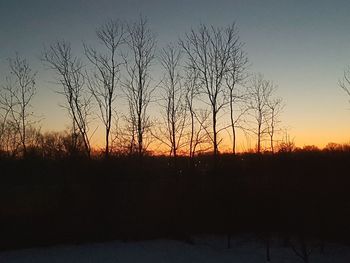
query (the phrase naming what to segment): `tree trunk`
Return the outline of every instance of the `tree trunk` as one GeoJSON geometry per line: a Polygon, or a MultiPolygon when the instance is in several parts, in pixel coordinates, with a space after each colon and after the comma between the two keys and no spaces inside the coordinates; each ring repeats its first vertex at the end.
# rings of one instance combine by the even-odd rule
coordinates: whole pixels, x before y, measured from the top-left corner
{"type": "Polygon", "coordinates": [[[216,118],[216,111],[217,110],[213,109],[213,115],[212,113],[213,121],[212,119],[213,123],[213,153],[215,158],[218,154],[218,150],[217,137],[217,130],[216,123],[217,119],[216,118]]]}
{"type": "Polygon", "coordinates": [[[105,141],[106,139],[105,154],[105,158],[108,158],[109,156],[109,135],[110,131],[108,127],[106,130],[106,134],[105,141]]]}
{"type": "Polygon", "coordinates": [[[236,152],[236,137],[235,124],[234,120],[233,105],[233,98],[232,89],[230,89],[230,116],[232,132],[232,154],[235,154],[236,152]]]}
{"type": "Polygon", "coordinates": [[[261,125],[260,122],[258,126],[257,139],[257,153],[260,153],[261,149],[261,125]]]}

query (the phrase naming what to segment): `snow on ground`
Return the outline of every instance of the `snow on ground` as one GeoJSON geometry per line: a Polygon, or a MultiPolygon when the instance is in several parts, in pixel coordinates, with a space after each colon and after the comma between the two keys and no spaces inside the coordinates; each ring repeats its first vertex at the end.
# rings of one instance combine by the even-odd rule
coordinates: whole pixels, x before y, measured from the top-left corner
{"type": "MultiPolygon", "coordinates": [[[[194,244],[170,240],[156,240],[133,242],[124,242],[118,241],[105,243],[78,245],[60,246],[45,248],[37,248],[0,252],[0,263],[11,263],[100,263],[127,263],[131,262],[160,263],[198,263],[255,263],[266,262],[265,255],[265,247],[263,241],[257,239],[252,236],[243,236],[231,239],[232,248],[227,250],[226,237],[218,237],[194,238],[194,244]]],[[[345,246],[330,244],[326,244],[324,253],[322,256],[318,248],[314,248],[310,256],[310,263],[346,263],[350,262],[350,248],[345,246]]],[[[275,240],[271,244],[271,262],[286,263],[302,263],[303,261],[293,252],[291,248],[283,247],[281,241],[275,240]]]]}

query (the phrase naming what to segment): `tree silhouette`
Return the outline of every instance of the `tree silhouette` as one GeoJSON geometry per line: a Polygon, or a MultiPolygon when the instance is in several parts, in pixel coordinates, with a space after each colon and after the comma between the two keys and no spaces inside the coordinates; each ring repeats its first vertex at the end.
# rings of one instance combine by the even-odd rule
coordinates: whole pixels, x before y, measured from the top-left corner
{"type": "MultiPolygon", "coordinates": [[[[7,131],[11,130],[18,136],[23,152],[24,157],[27,152],[27,142],[28,136],[27,132],[29,127],[33,122],[32,118],[33,114],[30,110],[32,99],[36,92],[35,81],[36,75],[35,71],[34,73],[25,58],[21,58],[17,53],[14,59],[10,58],[9,63],[10,74],[6,80],[6,84],[3,88],[3,93],[1,96],[1,104],[4,111],[1,126],[1,137],[4,133],[7,124],[7,131]]],[[[15,136],[13,136],[13,149],[17,149],[15,136]]]]}
{"type": "Polygon", "coordinates": [[[189,122],[190,130],[188,133],[188,154],[190,158],[193,158],[201,145],[208,143],[209,139],[206,131],[208,131],[208,121],[209,115],[207,111],[201,111],[195,108],[196,101],[200,95],[198,85],[197,78],[197,74],[195,70],[187,69],[184,84],[185,94],[186,108],[190,118],[189,122]]]}
{"type": "Polygon", "coordinates": [[[151,77],[150,74],[150,69],[155,56],[155,47],[156,43],[154,35],[148,26],[147,19],[141,16],[137,22],[132,22],[127,25],[127,44],[131,54],[129,59],[125,56],[125,62],[127,74],[126,79],[123,85],[128,100],[129,110],[129,116],[128,120],[132,122],[131,125],[132,128],[130,137],[134,138],[132,144],[136,143],[137,152],[139,156],[142,156],[147,147],[145,140],[145,135],[149,130],[151,124],[147,109],[151,100],[151,96],[155,88],[150,86],[151,77]]]}
{"type": "Polygon", "coordinates": [[[162,100],[164,109],[163,114],[165,121],[166,130],[161,132],[163,137],[162,141],[170,148],[170,155],[177,158],[177,151],[185,145],[183,140],[186,118],[186,107],[184,90],[181,81],[181,76],[179,72],[181,53],[177,46],[171,44],[161,50],[160,61],[164,72],[164,76],[161,84],[163,89],[162,100]]]}
{"type": "Polygon", "coordinates": [[[225,95],[224,85],[225,77],[228,73],[230,68],[230,61],[232,54],[236,52],[237,46],[237,41],[236,32],[234,24],[230,26],[223,28],[208,27],[202,24],[197,29],[193,29],[185,35],[184,39],[180,39],[180,44],[184,51],[187,57],[187,67],[196,70],[198,73],[197,80],[202,93],[206,95],[211,109],[212,121],[212,130],[210,134],[210,137],[212,141],[214,157],[219,153],[218,146],[220,141],[217,134],[221,131],[218,128],[218,114],[227,102],[225,95]]]}
{"type": "Polygon", "coordinates": [[[232,133],[232,153],[235,154],[236,152],[236,127],[242,116],[246,113],[246,109],[243,109],[239,112],[235,112],[235,105],[244,99],[244,94],[241,93],[238,88],[238,85],[243,84],[243,81],[249,76],[246,72],[248,64],[248,60],[247,55],[243,50],[243,43],[239,41],[238,33],[235,25],[233,25],[234,37],[234,46],[229,58],[229,68],[227,73],[225,77],[226,87],[227,85],[228,94],[230,117],[230,121],[232,133]]]}
{"type": "Polygon", "coordinates": [[[91,153],[90,138],[88,133],[89,129],[88,125],[91,106],[91,96],[87,96],[85,89],[85,78],[83,72],[83,65],[80,59],[72,54],[70,43],[63,41],[57,41],[44,51],[43,57],[43,61],[47,63],[52,70],[56,71],[57,77],[59,82],[62,86],[63,90],[58,93],[62,94],[65,97],[66,101],[65,107],[68,111],[70,118],[71,116],[73,127],[73,134],[79,133],[83,140],[86,154],[89,158],[91,153]]]}
{"type": "Polygon", "coordinates": [[[126,33],[124,24],[118,20],[110,20],[95,31],[98,38],[103,44],[106,50],[105,54],[98,52],[96,48],[89,47],[84,44],[85,55],[94,67],[94,70],[88,78],[88,86],[98,106],[100,112],[99,116],[105,127],[105,156],[108,157],[110,150],[110,136],[112,125],[114,109],[114,102],[116,98],[116,92],[120,77],[120,67],[122,63],[121,59],[118,60],[118,50],[125,41],[125,35],[126,33]]]}
{"type": "Polygon", "coordinates": [[[280,123],[279,117],[283,110],[284,106],[282,99],[283,98],[272,98],[268,97],[267,99],[266,97],[267,103],[267,105],[269,109],[269,112],[266,117],[267,127],[267,133],[269,137],[270,141],[270,149],[273,154],[275,150],[274,147],[275,140],[274,139],[277,131],[278,132],[279,131],[278,127],[279,121],[280,123]]]}
{"type": "Polygon", "coordinates": [[[275,130],[276,120],[278,111],[277,106],[281,104],[281,102],[277,100],[277,105],[272,99],[273,93],[276,87],[271,81],[265,80],[262,74],[256,74],[251,78],[249,88],[248,86],[249,104],[250,115],[252,116],[255,127],[252,131],[255,135],[257,139],[257,153],[261,152],[262,145],[262,141],[265,135],[269,133],[272,144],[272,150],[273,148],[273,138],[275,130]]]}

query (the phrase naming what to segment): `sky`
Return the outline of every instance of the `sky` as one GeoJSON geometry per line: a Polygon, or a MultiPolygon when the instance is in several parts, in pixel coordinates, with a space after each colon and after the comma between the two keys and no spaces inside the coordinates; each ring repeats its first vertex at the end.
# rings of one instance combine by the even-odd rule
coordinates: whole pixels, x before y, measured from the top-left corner
{"type": "Polygon", "coordinates": [[[346,66],[350,64],[350,1],[336,1],[312,0],[307,1],[259,0],[194,0],[161,1],[151,0],[147,1],[137,0],[122,1],[116,0],[63,0],[59,1],[47,0],[1,0],[0,5],[0,84],[7,74],[7,58],[14,56],[16,52],[27,58],[33,69],[38,72],[37,83],[37,94],[33,102],[33,110],[39,119],[43,130],[62,130],[69,125],[67,114],[60,106],[63,102],[62,97],[56,92],[60,87],[54,83],[54,76],[40,60],[44,46],[57,40],[66,39],[72,43],[74,51],[79,55],[82,51],[82,42],[96,44],[95,29],[109,19],[133,20],[142,15],[147,16],[150,26],[157,36],[158,47],[164,47],[167,43],[176,41],[187,32],[201,23],[217,26],[225,26],[235,22],[239,29],[240,38],[245,44],[244,48],[250,61],[249,72],[259,72],[278,86],[278,95],[284,99],[285,108],[281,118],[283,126],[287,128],[290,135],[298,146],[311,145],[324,146],[329,142],[345,143],[350,141],[350,99],[337,84],[346,66]]]}

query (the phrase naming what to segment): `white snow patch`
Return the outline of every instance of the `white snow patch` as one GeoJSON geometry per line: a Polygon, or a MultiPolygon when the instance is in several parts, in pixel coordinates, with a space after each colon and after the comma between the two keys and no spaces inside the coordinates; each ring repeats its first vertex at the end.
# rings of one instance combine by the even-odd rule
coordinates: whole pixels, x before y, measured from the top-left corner
{"type": "MultiPolygon", "coordinates": [[[[228,263],[255,263],[266,262],[265,246],[263,241],[258,239],[253,236],[242,236],[238,238],[232,238],[231,243],[231,248],[227,249],[226,237],[200,237],[194,238],[194,244],[171,240],[155,240],[135,242],[123,242],[117,241],[113,242],[82,245],[59,246],[46,248],[37,248],[0,252],[0,262],[13,263],[112,263],[127,263],[131,262],[158,263],[228,263]]],[[[350,247],[333,244],[325,244],[325,254],[320,254],[319,248],[314,248],[310,256],[309,263],[346,263],[350,262],[350,247]]],[[[281,240],[275,239],[271,241],[271,262],[286,263],[302,263],[303,261],[293,252],[291,248],[283,247],[281,240]]]]}

